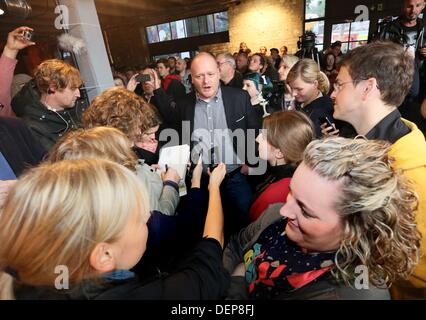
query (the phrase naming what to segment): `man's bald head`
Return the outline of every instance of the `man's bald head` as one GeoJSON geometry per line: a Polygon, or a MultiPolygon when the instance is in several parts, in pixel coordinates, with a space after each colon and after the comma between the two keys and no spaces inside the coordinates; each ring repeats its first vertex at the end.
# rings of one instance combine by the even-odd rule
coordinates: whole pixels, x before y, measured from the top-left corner
{"type": "Polygon", "coordinates": [[[218,90],[220,81],[219,70],[215,57],[209,53],[203,52],[197,55],[193,60],[191,64],[192,82],[196,90],[201,98],[207,100],[215,96],[218,90]]]}

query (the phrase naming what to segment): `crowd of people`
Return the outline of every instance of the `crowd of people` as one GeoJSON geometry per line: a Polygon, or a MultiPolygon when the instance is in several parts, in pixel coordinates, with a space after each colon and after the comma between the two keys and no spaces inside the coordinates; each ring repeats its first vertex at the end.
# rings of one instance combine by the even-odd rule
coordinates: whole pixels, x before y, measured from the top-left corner
{"type": "MultiPolygon", "coordinates": [[[[324,63],[288,54],[287,47],[269,49],[263,46],[255,54],[242,42],[239,52],[214,55],[202,51],[190,60],[171,57],[123,74],[114,70],[114,86],[95,97],[81,116],[74,109],[83,81],[78,69],[58,59],[43,61],[35,70],[33,78],[12,98],[11,87],[17,52],[36,43],[23,39],[22,34],[29,27],[20,27],[10,32],[0,62],[0,299],[285,299],[426,299],[426,240],[422,236],[426,231],[426,141],[421,129],[425,118],[403,118],[399,110],[416,104],[420,115],[420,58],[425,49],[419,47],[412,53],[383,32],[377,40],[342,54],[341,43],[335,43],[323,54],[324,63]],[[190,145],[191,159],[184,177],[172,165],[165,168],[158,166],[161,150],[169,145],[190,145]],[[67,267],[67,288],[57,286],[57,266],[67,267]],[[180,193],[181,184],[186,186],[186,196],[180,193]]],[[[413,27],[425,5],[423,0],[404,0],[400,26],[413,27]]]]}

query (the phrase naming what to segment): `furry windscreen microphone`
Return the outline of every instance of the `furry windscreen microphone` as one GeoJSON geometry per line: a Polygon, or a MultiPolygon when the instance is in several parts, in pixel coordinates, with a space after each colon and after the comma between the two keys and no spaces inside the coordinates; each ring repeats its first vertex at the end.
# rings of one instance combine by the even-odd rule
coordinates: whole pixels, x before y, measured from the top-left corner
{"type": "Polygon", "coordinates": [[[72,52],[77,55],[86,51],[86,43],[81,39],[73,36],[67,33],[64,33],[59,36],[58,37],[58,44],[61,49],[65,51],[72,52]]]}

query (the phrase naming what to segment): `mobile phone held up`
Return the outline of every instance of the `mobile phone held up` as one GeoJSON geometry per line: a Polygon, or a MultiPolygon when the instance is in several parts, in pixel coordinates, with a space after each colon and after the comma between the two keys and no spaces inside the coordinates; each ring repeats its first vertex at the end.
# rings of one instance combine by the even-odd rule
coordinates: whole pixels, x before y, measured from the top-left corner
{"type": "Polygon", "coordinates": [[[136,77],[136,81],[141,83],[146,82],[151,80],[151,78],[149,74],[140,74],[136,77]]]}
{"type": "Polygon", "coordinates": [[[334,128],[335,126],[333,122],[331,121],[329,117],[325,116],[326,117],[321,117],[320,119],[320,123],[323,124],[323,123],[327,123],[327,125],[332,127],[334,128]]]}

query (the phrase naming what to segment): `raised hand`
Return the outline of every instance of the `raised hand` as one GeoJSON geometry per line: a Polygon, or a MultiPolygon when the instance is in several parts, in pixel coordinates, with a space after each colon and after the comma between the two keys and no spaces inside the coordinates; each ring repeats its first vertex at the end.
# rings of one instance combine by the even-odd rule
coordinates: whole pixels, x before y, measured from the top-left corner
{"type": "Polygon", "coordinates": [[[33,29],[29,27],[23,26],[11,31],[8,35],[7,42],[4,48],[3,54],[8,57],[14,59],[15,59],[19,51],[20,50],[35,44],[35,42],[29,41],[23,38],[23,33],[28,30],[33,31],[33,29]]]}

